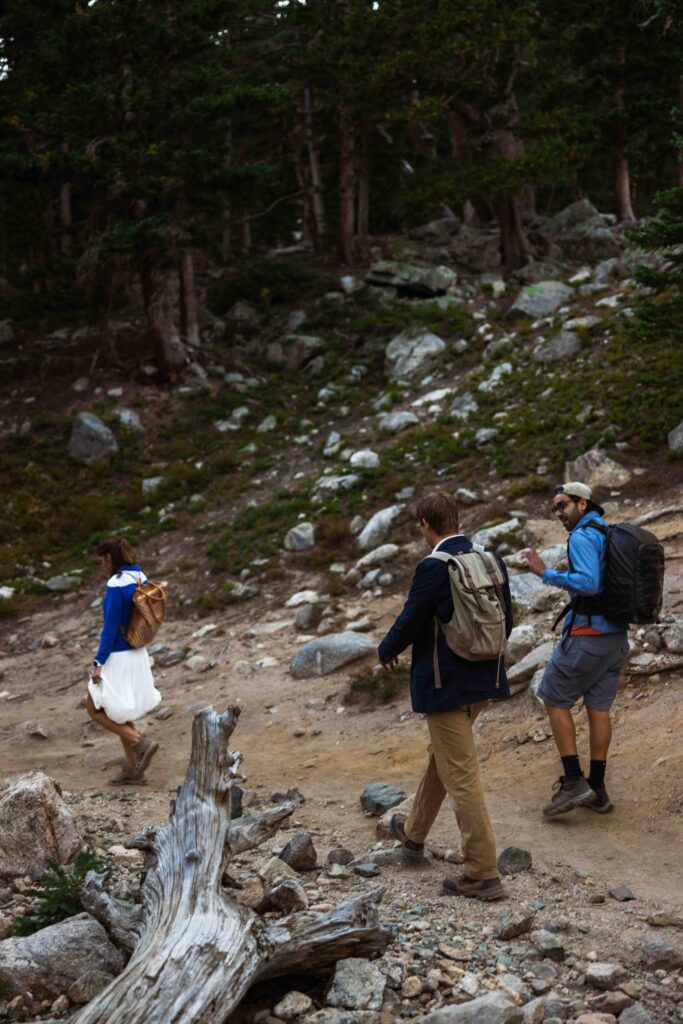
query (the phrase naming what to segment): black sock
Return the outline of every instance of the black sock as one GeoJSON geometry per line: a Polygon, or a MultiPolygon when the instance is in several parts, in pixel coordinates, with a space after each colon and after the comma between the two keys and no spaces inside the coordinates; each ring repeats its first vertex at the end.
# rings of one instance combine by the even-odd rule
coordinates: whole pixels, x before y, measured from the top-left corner
{"type": "Polygon", "coordinates": [[[590,765],[589,784],[594,791],[597,791],[604,786],[604,782],[606,766],[606,761],[596,760],[591,760],[590,765]]]}
{"type": "Polygon", "coordinates": [[[574,779],[581,778],[583,774],[582,772],[578,755],[568,755],[561,758],[563,766],[565,777],[569,779],[574,779]]]}

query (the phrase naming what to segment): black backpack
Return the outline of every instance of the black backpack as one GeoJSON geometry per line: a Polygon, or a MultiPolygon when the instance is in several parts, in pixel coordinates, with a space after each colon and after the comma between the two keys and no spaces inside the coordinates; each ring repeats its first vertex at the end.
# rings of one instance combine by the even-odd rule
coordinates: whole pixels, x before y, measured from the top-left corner
{"type": "MultiPolygon", "coordinates": [[[[599,614],[612,623],[621,625],[654,623],[658,621],[663,599],[664,553],[663,546],[654,534],[640,527],[627,523],[608,526],[592,520],[579,527],[597,529],[606,537],[603,588],[600,594],[592,596],[578,595],[562,610],[554,625],[569,611],[574,612],[568,628],[570,632],[577,613],[588,615],[599,614]]],[[[570,556],[569,565],[573,569],[570,556]]]]}

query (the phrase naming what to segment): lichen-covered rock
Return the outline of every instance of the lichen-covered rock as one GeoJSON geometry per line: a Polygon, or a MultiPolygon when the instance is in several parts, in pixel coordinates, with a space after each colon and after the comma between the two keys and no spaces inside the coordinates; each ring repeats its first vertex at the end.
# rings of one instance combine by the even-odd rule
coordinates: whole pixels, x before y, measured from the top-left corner
{"type": "Polygon", "coordinates": [[[68,447],[69,454],[78,461],[89,463],[96,461],[108,462],[118,450],[118,445],[112,432],[98,417],[91,413],[83,411],[77,414],[74,421],[68,447]]]}
{"type": "Polygon", "coordinates": [[[515,319],[526,317],[538,318],[550,315],[573,298],[574,290],[560,281],[548,280],[529,285],[523,288],[508,311],[508,318],[515,319]]]}
{"type": "Polygon", "coordinates": [[[87,972],[96,971],[115,976],[124,968],[124,957],[111,943],[103,927],[88,914],[83,913],[41,930],[30,936],[9,938],[0,943],[0,985],[6,995],[16,996],[31,992],[34,997],[54,999],[66,991],[87,972]]]}
{"type": "Polygon", "coordinates": [[[307,678],[326,675],[335,671],[344,665],[360,658],[376,652],[376,642],[371,638],[353,631],[347,631],[342,633],[331,634],[313,640],[303,645],[293,658],[290,667],[291,674],[297,678],[307,678]]]}
{"type": "Polygon", "coordinates": [[[409,379],[421,376],[433,369],[446,354],[445,342],[430,331],[419,329],[405,331],[395,337],[387,346],[385,352],[385,364],[387,373],[394,379],[409,379]]]}
{"type": "Polygon", "coordinates": [[[566,462],[564,472],[565,481],[579,481],[587,484],[592,488],[613,488],[623,486],[631,480],[632,475],[630,471],[598,449],[593,449],[584,453],[575,460],[566,462]]]}
{"type": "Polygon", "coordinates": [[[46,869],[48,860],[67,863],[78,853],[82,845],[75,818],[62,799],[60,786],[43,772],[33,772],[18,777],[0,796],[0,876],[13,876],[40,873],[46,869]]]}
{"type": "Polygon", "coordinates": [[[563,330],[556,336],[538,346],[534,351],[534,361],[544,364],[553,363],[575,355],[581,350],[581,340],[577,334],[567,330],[563,330]]]}
{"type": "Polygon", "coordinates": [[[352,957],[337,961],[334,975],[326,999],[329,1006],[354,1010],[381,1010],[386,983],[386,978],[376,964],[366,959],[352,957]]]}

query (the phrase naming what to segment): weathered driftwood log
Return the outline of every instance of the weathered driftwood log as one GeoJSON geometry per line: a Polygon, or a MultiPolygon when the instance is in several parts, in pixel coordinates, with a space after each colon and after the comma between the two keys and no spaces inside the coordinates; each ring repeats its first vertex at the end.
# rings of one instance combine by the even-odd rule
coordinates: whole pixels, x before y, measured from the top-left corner
{"type": "Polygon", "coordinates": [[[106,895],[100,878],[90,875],[83,894],[88,908],[132,954],[126,969],[73,1019],[78,1024],[108,1024],[112,1019],[134,1024],[212,1024],[225,1020],[255,981],[292,972],[312,971],[343,957],[382,951],[390,940],[391,932],[379,923],[377,905],[383,892],[379,889],[347,902],[326,914],[303,912],[267,922],[238,902],[220,884],[232,854],[259,845],[297,807],[297,800],[229,823],[229,790],[236,780],[234,769],[237,756],[229,753],[228,742],[237,722],[239,707],[220,715],[208,707],[194,719],[190,764],[168,827],[148,830],[132,844],[147,851],[148,868],[141,891],[142,905],[127,905],[106,895]]]}

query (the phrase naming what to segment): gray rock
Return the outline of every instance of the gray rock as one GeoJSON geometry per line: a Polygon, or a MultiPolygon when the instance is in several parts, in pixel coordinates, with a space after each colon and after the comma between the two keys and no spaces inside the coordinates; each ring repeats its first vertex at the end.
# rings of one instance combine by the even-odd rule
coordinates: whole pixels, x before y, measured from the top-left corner
{"type": "Polygon", "coordinates": [[[532,698],[545,710],[544,702],[539,696],[539,691],[546,667],[541,667],[533,675],[528,685],[529,692],[532,698]]]}
{"type": "Polygon", "coordinates": [[[535,916],[535,911],[521,909],[510,911],[503,915],[496,924],[496,937],[507,941],[527,933],[531,930],[535,916]]]}
{"type": "Polygon", "coordinates": [[[616,963],[593,963],[588,965],[585,974],[587,984],[595,988],[606,991],[618,988],[620,984],[627,980],[627,973],[623,965],[616,963]]]}
{"type": "Polygon", "coordinates": [[[668,433],[667,440],[669,449],[676,454],[679,454],[683,452],[683,421],[682,421],[668,433]]]}
{"type": "Polygon", "coordinates": [[[257,427],[257,432],[262,433],[271,432],[277,428],[278,423],[277,418],[272,414],[268,414],[257,427]]]}
{"type": "Polygon", "coordinates": [[[415,413],[405,410],[402,411],[398,410],[392,412],[379,414],[379,426],[382,431],[389,434],[397,434],[413,426],[419,425],[420,421],[415,413]]]}
{"type": "Polygon", "coordinates": [[[542,228],[542,233],[546,238],[560,247],[566,256],[578,260],[591,260],[597,257],[618,253],[622,245],[617,235],[610,230],[597,210],[586,198],[573,203],[548,220],[542,228]]]}
{"type": "Polygon", "coordinates": [[[565,957],[565,952],[562,940],[558,934],[545,929],[540,929],[531,933],[531,941],[543,956],[556,962],[562,962],[565,957]]]}
{"type": "Polygon", "coordinates": [[[513,368],[511,362],[502,362],[495,367],[487,380],[481,382],[478,386],[478,390],[482,392],[489,392],[496,389],[502,385],[504,378],[513,372],[513,368]]]}
{"type": "Polygon", "coordinates": [[[165,481],[165,477],[161,476],[156,476],[142,479],[141,484],[142,494],[144,498],[148,498],[154,495],[159,489],[165,481]]]}
{"type": "Polygon", "coordinates": [[[539,669],[544,668],[552,655],[555,645],[555,641],[548,641],[530,652],[516,664],[507,670],[508,680],[511,686],[528,682],[539,669]]]}
{"type": "Polygon", "coordinates": [[[52,779],[40,771],[18,776],[0,795],[0,877],[33,874],[47,870],[49,859],[62,864],[69,862],[80,851],[82,844],[75,817],[62,799],[60,786],[52,779]]]}
{"type": "Polygon", "coordinates": [[[313,524],[309,522],[301,522],[289,530],[285,537],[284,546],[288,551],[296,552],[308,550],[314,546],[315,540],[315,529],[313,524]]]}
{"type": "Polygon", "coordinates": [[[636,898],[629,887],[623,884],[619,884],[609,888],[609,895],[614,899],[621,902],[634,900],[636,898]]]}
{"type": "Polygon", "coordinates": [[[351,864],[354,860],[354,854],[348,849],[340,847],[330,850],[327,856],[327,864],[337,864],[346,865],[351,864]]]}
{"type": "Polygon", "coordinates": [[[524,1024],[541,1024],[546,1019],[546,1014],[545,1009],[547,1000],[543,997],[531,1000],[523,1006],[522,1011],[524,1024]]]}
{"type": "Polygon", "coordinates": [[[669,653],[679,654],[683,653],[683,624],[675,623],[666,629],[662,636],[664,645],[669,653]]]}
{"type": "Polygon", "coordinates": [[[301,1020],[301,1024],[377,1024],[377,1013],[372,1010],[346,1010],[327,1007],[306,1015],[301,1020]]]}
{"type": "Polygon", "coordinates": [[[123,428],[136,436],[141,436],[145,434],[145,429],[138,414],[134,410],[124,407],[119,407],[113,410],[113,415],[116,417],[123,428]]]}
{"type": "Polygon", "coordinates": [[[534,361],[544,364],[554,363],[577,354],[581,348],[581,340],[577,334],[567,330],[562,330],[559,334],[537,347],[534,351],[534,361]]]}
{"type": "Polygon", "coordinates": [[[479,406],[471,392],[467,391],[455,399],[449,408],[448,413],[455,418],[464,422],[474,413],[478,412],[479,406]]]}
{"type": "Polygon", "coordinates": [[[375,864],[380,866],[384,866],[394,864],[400,864],[405,865],[405,853],[402,847],[396,846],[389,849],[382,849],[369,851],[360,858],[358,862],[375,864]]]}
{"type": "Polygon", "coordinates": [[[480,230],[462,226],[459,232],[451,241],[448,248],[453,260],[470,272],[477,273],[497,270],[500,266],[500,251],[499,242],[495,234],[480,230]]]}
{"type": "Polygon", "coordinates": [[[497,859],[498,868],[502,875],[512,875],[529,870],[532,866],[532,857],[529,851],[515,846],[508,846],[499,855],[497,859]]]}
{"type": "Polygon", "coordinates": [[[369,551],[356,562],[356,568],[360,570],[364,570],[374,566],[381,565],[394,560],[400,551],[398,545],[390,543],[385,543],[369,551]]]}
{"type": "Polygon", "coordinates": [[[59,593],[65,593],[75,589],[79,585],[80,581],[77,576],[59,575],[48,578],[45,582],[45,586],[52,592],[59,593]]]}
{"type": "Polygon", "coordinates": [[[307,995],[297,991],[291,991],[281,1000],[277,1003],[273,1009],[273,1014],[280,1019],[287,1021],[293,1020],[305,1013],[313,1006],[313,1000],[307,995]]]}
{"type": "Polygon", "coordinates": [[[296,613],[295,624],[297,630],[306,632],[317,627],[322,619],[324,610],[322,604],[303,604],[296,613]]]}
{"type": "Polygon", "coordinates": [[[372,265],[365,279],[367,283],[382,287],[392,287],[405,294],[427,298],[439,295],[457,283],[457,274],[449,268],[441,266],[435,267],[421,267],[410,264],[391,261],[380,261],[372,265]]]}
{"type": "Polygon", "coordinates": [[[559,281],[541,281],[524,287],[509,309],[507,315],[509,319],[519,319],[524,317],[539,318],[549,316],[562,306],[570,302],[575,293],[573,289],[559,281]]]}
{"type": "Polygon", "coordinates": [[[103,991],[110,983],[115,978],[112,974],[95,969],[84,972],[71,986],[68,991],[69,999],[78,1006],[89,1002],[103,991]]]}
{"type": "Polygon", "coordinates": [[[14,332],[10,320],[2,320],[0,323],[0,345],[5,344],[14,339],[14,332]]]}
{"type": "Polygon", "coordinates": [[[0,943],[0,984],[5,995],[14,996],[31,992],[34,998],[54,999],[64,992],[87,971],[99,971],[115,976],[123,969],[124,957],[110,942],[103,927],[88,914],[82,913],[26,937],[6,939],[0,943]]]}
{"type": "Polygon", "coordinates": [[[475,442],[480,446],[484,445],[493,440],[498,433],[497,428],[481,428],[475,432],[475,442]]]}
{"type": "Polygon", "coordinates": [[[529,572],[527,573],[511,574],[509,580],[512,599],[523,608],[540,611],[545,610],[553,604],[558,593],[542,583],[540,578],[529,572]]]}
{"type": "Polygon", "coordinates": [[[354,873],[360,877],[365,878],[369,878],[374,877],[380,874],[380,866],[371,862],[361,862],[353,866],[354,873]]]}
{"type": "Polygon", "coordinates": [[[637,1002],[622,1011],[619,1017],[619,1024],[655,1024],[654,1020],[642,1004],[637,1002]]]}
{"type": "Polygon", "coordinates": [[[423,376],[436,366],[446,353],[446,346],[443,340],[428,330],[417,329],[405,331],[395,337],[385,348],[385,366],[387,374],[394,379],[410,379],[423,376]]]}
{"type": "Polygon", "coordinates": [[[658,969],[673,970],[683,967],[683,950],[673,946],[665,940],[654,940],[642,945],[640,952],[640,960],[645,967],[653,970],[658,969]]]}
{"type": "Polygon", "coordinates": [[[290,666],[290,671],[295,678],[307,678],[329,674],[348,663],[376,652],[376,642],[368,636],[351,631],[347,631],[318,638],[308,642],[295,654],[290,666]]]}
{"type": "Polygon", "coordinates": [[[82,411],[77,414],[74,421],[68,447],[68,452],[74,459],[88,464],[97,461],[108,462],[118,450],[118,445],[112,432],[98,417],[91,413],[82,411]]]}
{"type": "Polygon", "coordinates": [[[521,527],[521,521],[514,517],[510,519],[490,527],[484,528],[477,531],[471,535],[471,540],[473,544],[478,544],[487,547],[495,547],[497,542],[518,531],[521,527]]]}
{"type": "Polygon", "coordinates": [[[648,924],[653,927],[670,927],[683,929],[683,916],[673,911],[667,910],[656,910],[649,914],[646,919],[648,924]]]}
{"type": "Polygon", "coordinates": [[[356,542],[361,549],[365,551],[376,548],[381,545],[395,520],[400,516],[404,508],[403,504],[394,504],[378,511],[370,518],[356,538],[356,542]]]}
{"type": "Polygon", "coordinates": [[[386,984],[386,979],[378,965],[366,959],[352,957],[337,962],[331,984],[326,997],[329,1006],[355,1010],[381,1010],[386,984]]]}
{"type": "Polygon", "coordinates": [[[507,642],[506,658],[508,665],[514,665],[527,655],[532,649],[536,647],[540,638],[540,629],[534,624],[522,624],[514,627],[507,642]]]}
{"type": "Polygon", "coordinates": [[[359,484],[361,478],[356,474],[349,473],[340,475],[325,475],[320,477],[316,482],[311,492],[311,496],[313,500],[319,500],[326,495],[349,491],[359,484]]]}
{"type": "Polygon", "coordinates": [[[183,661],[185,657],[185,652],[181,649],[166,651],[154,656],[156,663],[159,667],[165,668],[170,667],[183,661]]]}
{"type": "Polygon", "coordinates": [[[377,468],[380,464],[380,459],[377,453],[369,449],[357,450],[350,456],[349,463],[353,469],[372,469],[377,468]]]}
{"type": "Polygon", "coordinates": [[[324,352],[326,347],[324,341],[317,336],[298,334],[291,334],[280,340],[270,343],[265,350],[267,359],[281,366],[286,370],[292,372],[306,369],[313,360],[324,352]]]}
{"type": "Polygon", "coordinates": [[[360,795],[360,802],[363,808],[374,815],[379,816],[396,806],[407,798],[405,791],[394,785],[381,782],[374,782],[366,787],[360,795]]]}
{"type": "Polygon", "coordinates": [[[593,449],[586,452],[575,460],[566,462],[564,472],[564,481],[577,481],[586,483],[594,489],[599,488],[617,488],[626,484],[632,479],[632,473],[598,449],[593,449]]]}
{"type": "Polygon", "coordinates": [[[279,855],[280,859],[298,872],[314,870],[317,863],[317,853],[311,837],[307,832],[301,832],[292,837],[279,855]]]}
{"type": "Polygon", "coordinates": [[[419,1024],[523,1024],[524,1018],[522,1009],[516,1006],[513,995],[500,991],[495,991],[458,1005],[450,1005],[440,1008],[417,1019],[419,1024]]]}

